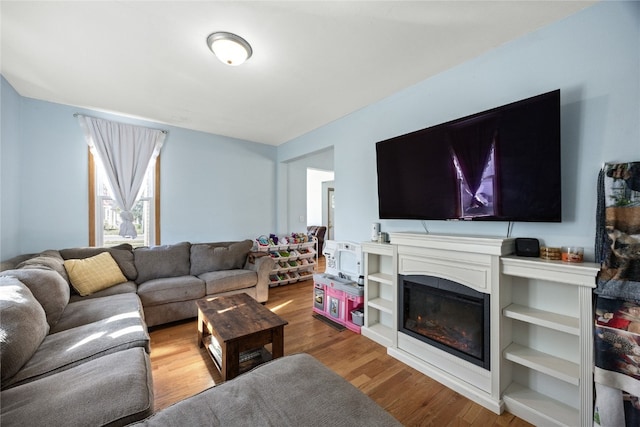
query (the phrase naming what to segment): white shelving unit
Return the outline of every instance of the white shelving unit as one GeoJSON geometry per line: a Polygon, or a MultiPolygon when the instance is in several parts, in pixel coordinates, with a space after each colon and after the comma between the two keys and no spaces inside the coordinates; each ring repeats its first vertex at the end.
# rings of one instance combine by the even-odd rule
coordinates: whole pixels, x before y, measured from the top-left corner
{"type": "Polygon", "coordinates": [[[512,256],[501,257],[502,276],[500,293],[502,306],[501,345],[503,355],[501,373],[502,396],[506,410],[536,425],[579,426],[593,426],[593,383],[592,290],[595,286],[595,278],[600,268],[598,264],[589,263],[573,264],[512,256]]]}
{"type": "Polygon", "coordinates": [[[270,287],[273,287],[312,279],[314,270],[317,264],[317,253],[315,249],[318,241],[314,238],[313,240],[302,243],[294,243],[282,245],[257,246],[257,250],[261,252],[265,252],[275,260],[275,266],[270,275],[270,287]]]}
{"type": "Polygon", "coordinates": [[[569,263],[513,256],[514,239],[470,236],[393,233],[391,237],[393,244],[362,243],[365,271],[364,325],[361,334],[387,347],[389,354],[498,414],[505,410],[537,426],[593,426],[593,321],[592,294],[601,265],[593,263],[569,263]],[[438,349],[398,332],[397,274],[421,274],[450,279],[490,295],[491,361],[489,371],[456,359],[438,349]]]}
{"type": "Polygon", "coordinates": [[[361,334],[386,347],[393,347],[397,345],[397,315],[396,311],[397,289],[397,246],[385,243],[363,242],[362,246],[365,276],[364,281],[364,324],[361,330],[361,334]]]}

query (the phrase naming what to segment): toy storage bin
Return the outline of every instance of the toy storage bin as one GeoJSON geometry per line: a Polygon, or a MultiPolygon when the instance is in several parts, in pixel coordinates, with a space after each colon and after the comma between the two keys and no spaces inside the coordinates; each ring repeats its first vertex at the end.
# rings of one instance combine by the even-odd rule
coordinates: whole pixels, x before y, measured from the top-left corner
{"type": "Polygon", "coordinates": [[[299,247],[306,248],[313,248],[315,244],[315,242],[313,241],[309,241],[307,242],[301,243],[299,247]]]}
{"type": "Polygon", "coordinates": [[[312,249],[304,248],[300,248],[302,249],[298,249],[299,257],[299,259],[312,258],[316,255],[315,251],[312,249]]]}
{"type": "Polygon", "coordinates": [[[358,308],[351,311],[351,319],[352,323],[358,326],[363,326],[364,322],[364,315],[363,308],[358,308]]]}
{"type": "Polygon", "coordinates": [[[288,277],[288,282],[286,283],[293,283],[298,281],[300,277],[298,273],[294,271],[292,272],[287,273],[288,277]]]}
{"type": "Polygon", "coordinates": [[[283,284],[286,284],[288,282],[284,279],[283,279],[286,274],[287,273],[279,273],[277,274],[270,274],[269,281],[270,279],[269,286],[270,287],[274,287],[279,286],[283,284]]]}
{"type": "Polygon", "coordinates": [[[312,269],[308,270],[298,271],[299,276],[299,280],[303,281],[304,280],[308,280],[312,278],[313,276],[313,270],[312,269]]]}
{"type": "Polygon", "coordinates": [[[296,249],[291,249],[287,252],[289,252],[288,260],[290,261],[294,261],[298,259],[300,254],[299,253],[296,249]]]}
{"type": "Polygon", "coordinates": [[[277,269],[278,273],[285,273],[290,271],[291,269],[290,265],[285,261],[280,261],[280,262],[276,264],[277,269]]]}
{"type": "Polygon", "coordinates": [[[277,251],[276,254],[277,254],[276,258],[289,259],[290,257],[290,253],[288,250],[284,249],[277,251]]]}
{"type": "Polygon", "coordinates": [[[344,301],[345,317],[344,321],[344,325],[349,329],[356,333],[360,333],[361,326],[363,326],[364,320],[362,307],[364,306],[364,295],[359,295],[349,294],[345,291],[344,301]],[[354,315],[354,311],[359,310],[362,312],[361,317],[354,315]]]}

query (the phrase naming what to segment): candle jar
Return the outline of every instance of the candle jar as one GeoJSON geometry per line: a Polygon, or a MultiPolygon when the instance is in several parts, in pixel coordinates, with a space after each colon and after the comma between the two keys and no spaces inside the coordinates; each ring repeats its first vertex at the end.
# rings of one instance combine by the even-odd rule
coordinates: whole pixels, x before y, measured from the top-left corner
{"type": "Polygon", "coordinates": [[[552,247],[542,246],[540,249],[540,258],[546,260],[561,260],[561,249],[557,247],[552,247]]]}
{"type": "Polygon", "coordinates": [[[583,247],[562,247],[562,261],[567,262],[575,263],[579,263],[583,262],[583,256],[584,252],[583,247]]]}

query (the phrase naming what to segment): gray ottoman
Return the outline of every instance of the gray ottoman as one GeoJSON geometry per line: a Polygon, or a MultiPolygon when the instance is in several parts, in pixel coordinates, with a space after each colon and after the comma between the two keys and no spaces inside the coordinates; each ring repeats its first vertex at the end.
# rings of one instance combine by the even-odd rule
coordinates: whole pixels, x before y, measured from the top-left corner
{"type": "Polygon", "coordinates": [[[323,427],[350,426],[402,426],[399,422],[358,389],[308,354],[296,354],[277,359],[260,366],[234,379],[204,391],[164,409],[136,425],[153,426],[279,426],[305,427],[314,426],[323,427]]]}

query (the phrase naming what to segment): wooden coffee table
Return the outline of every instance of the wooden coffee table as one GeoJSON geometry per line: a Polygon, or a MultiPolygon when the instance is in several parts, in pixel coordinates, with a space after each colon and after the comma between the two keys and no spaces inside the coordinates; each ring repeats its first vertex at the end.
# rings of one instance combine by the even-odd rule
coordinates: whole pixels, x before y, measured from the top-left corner
{"type": "Polygon", "coordinates": [[[278,358],[284,356],[284,327],[288,323],[264,306],[245,293],[210,299],[203,299],[196,301],[198,309],[198,342],[200,347],[205,347],[221,373],[223,381],[229,380],[267,360],[278,358]],[[264,345],[271,343],[271,352],[266,351],[264,345]]]}

